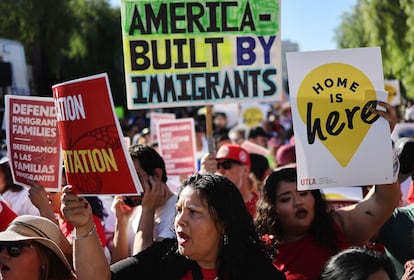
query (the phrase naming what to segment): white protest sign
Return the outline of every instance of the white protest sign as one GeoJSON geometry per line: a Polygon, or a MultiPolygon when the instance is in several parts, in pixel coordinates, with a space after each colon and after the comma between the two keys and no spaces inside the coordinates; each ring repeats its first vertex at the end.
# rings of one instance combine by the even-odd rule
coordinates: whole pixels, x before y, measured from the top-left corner
{"type": "Polygon", "coordinates": [[[295,137],[298,174],[298,189],[312,189],[343,186],[356,186],[385,183],[391,183],[393,179],[393,155],[389,124],[386,120],[370,112],[369,107],[375,105],[375,100],[381,100],[386,101],[387,96],[384,90],[384,82],[380,49],[376,47],[364,48],[309,52],[287,53],[287,61],[293,124],[295,137]]]}
{"type": "Polygon", "coordinates": [[[395,80],[385,80],[385,89],[388,93],[389,94],[387,100],[387,102],[391,104],[392,106],[396,106],[400,105],[401,101],[400,87],[399,80],[393,79],[395,80]]]}

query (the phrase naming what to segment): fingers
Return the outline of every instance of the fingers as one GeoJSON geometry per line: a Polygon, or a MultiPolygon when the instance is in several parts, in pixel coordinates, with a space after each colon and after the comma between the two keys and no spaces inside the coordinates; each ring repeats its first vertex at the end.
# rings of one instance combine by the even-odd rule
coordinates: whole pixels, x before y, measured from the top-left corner
{"type": "Polygon", "coordinates": [[[380,101],[378,101],[377,104],[385,109],[386,110],[380,110],[372,107],[370,110],[373,113],[386,119],[389,123],[391,132],[392,132],[398,120],[396,111],[393,106],[386,102],[380,101]]]}
{"type": "Polygon", "coordinates": [[[77,196],[76,194],[72,193],[72,186],[65,186],[62,191],[61,202],[61,211],[66,219],[72,223],[76,228],[80,228],[93,222],[92,210],[87,200],[82,197],[77,196]]]}

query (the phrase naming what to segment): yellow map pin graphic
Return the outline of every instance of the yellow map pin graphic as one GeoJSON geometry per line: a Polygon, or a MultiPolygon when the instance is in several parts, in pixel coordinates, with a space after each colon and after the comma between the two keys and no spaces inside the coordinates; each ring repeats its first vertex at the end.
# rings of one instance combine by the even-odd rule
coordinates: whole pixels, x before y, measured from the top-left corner
{"type": "Polygon", "coordinates": [[[260,125],[264,118],[265,117],[262,111],[260,108],[254,107],[250,107],[246,109],[243,114],[243,120],[247,128],[251,128],[260,125]]]}
{"type": "Polygon", "coordinates": [[[385,89],[388,93],[388,95],[387,102],[390,103],[395,96],[396,96],[397,92],[396,88],[392,85],[387,83],[385,85],[385,89]]]}
{"type": "Polygon", "coordinates": [[[300,85],[297,96],[298,111],[300,116],[307,128],[307,140],[308,144],[313,144],[317,137],[342,167],[346,167],[350,161],[365,137],[372,123],[378,119],[378,115],[372,114],[369,110],[369,106],[376,106],[376,97],[374,87],[366,75],[361,71],[353,66],[342,63],[330,63],[319,66],[307,74],[300,85]]]}

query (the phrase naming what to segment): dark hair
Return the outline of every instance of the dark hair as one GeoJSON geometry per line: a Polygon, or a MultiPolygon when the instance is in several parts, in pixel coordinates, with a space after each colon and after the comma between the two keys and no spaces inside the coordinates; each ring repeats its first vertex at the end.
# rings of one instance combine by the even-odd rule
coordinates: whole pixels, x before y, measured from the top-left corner
{"type": "Polygon", "coordinates": [[[101,221],[104,221],[105,218],[109,216],[108,215],[106,211],[100,198],[96,196],[88,196],[84,197],[89,203],[92,209],[93,214],[98,217],[101,221]]]}
{"type": "Polygon", "coordinates": [[[2,171],[5,175],[5,180],[6,186],[3,192],[9,190],[13,192],[18,192],[24,189],[23,188],[21,185],[15,184],[13,180],[12,173],[10,166],[8,162],[1,164],[0,165],[0,171],[2,171]]]}
{"type": "Polygon", "coordinates": [[[262,262],[270,261],[270,259],[266,254],[263,246],[255,229],[252,218],[246,208],[240,192],[234,184],[224,176],[209,173],[207,174],[195,174],[188,177],[182,184],[178,196],[179,199],[182,190],[187,187],[193,188],[201,198],[206,201],[211,216],[216,225],[223,226],[223,230],[228,239],[228,245],[223,240],[220,256],[220,260],[219,277],[225,279],[224,272],[229,273],[229,279],[245,279],[246,275],[245,271],[258,260],[262,262]]]}
{"type": "Polygon", "coordinates": [[[392,262],[386,255],[378,251],[360,248],[351,248],[343,251],[334,256],[326,263],[320,279],[323,280],[366,280],[372,274],[382,269],[385,271],[391,280],[396,280],[398,279],[392,262]]]}
{"type": "Polygon", "coordinates": [[[71,272],[65,265],[57,255],[50,249],[39,242],[33,241],[34,246],[37,248],[37,252],[42,265],[41,276],[40,278],[43,280],[56,279],[74,279],[74,278],[71,272]]]}
{"type": "Polygon", "coordinates": [[[258,154],[253,153],[249,153],[251,163],[251,167],[250,171],[254,174],[257,180],[262,181],[266,178],[264,178],[266,172],[270,167],[268,159],[265,156],[258,154]]]}
{"type": "Polygon", "coordinates": [[[268,137],[268,135],[262,126],[258,126],[251,128],[248,133],[248,139],[253,138],[255,138],[259,136],[268,137]]]}
{"type": "MultiPolygon", "coordinates": [[[[279,186],[282,181],[287,182],[297,182],[297,177],[296,168],[284,168],[272,172],[268,177],[262,189],[261,195],[258,202],[256,219],[255,221],[257,230],[260,236],[269,235],[273,235],[272,245],[273,249],[283,240],[284,235],[283,229],[279,223],[276,214],[276,193],[279,186]]],[[[310,192],[314,198],[315,202],[315,212],[314,219],[310,228],[310,234],[318,245],[324,246],[334,253],[338,251],[336,244],[338,244],[338,236],[334,228],[334,222],[330,213],[329,212],[329,205],[319,190],[311,190],[310,192]]]]}
{"type": "Polygon", "coordinates": [[[156,168],[161,168],[163,173],[161,179],[165,184],[167,181],[167,179],[165,163],[163,159],[157,151],[153,148],[147,145],[141,144],[135,144],[129,147],[129,152],[132,159],[138,160],[142,168],[148,175],[153,176],[156,168]]]}

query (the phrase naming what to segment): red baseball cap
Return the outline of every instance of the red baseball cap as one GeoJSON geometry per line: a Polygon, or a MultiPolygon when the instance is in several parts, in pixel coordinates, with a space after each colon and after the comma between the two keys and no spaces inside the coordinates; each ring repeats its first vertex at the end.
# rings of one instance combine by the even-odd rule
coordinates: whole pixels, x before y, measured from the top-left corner
{"type": "Polygon", "coordinates": [[[235,144],[226,144],[222,146],[221,146],[218,151],[216,157],[217,160],[226,159],[233,160],[241,163],[246,165],[250,168],[251,164],[250,159],[250,157],[247,151],[239,145],[235,144]]]}

